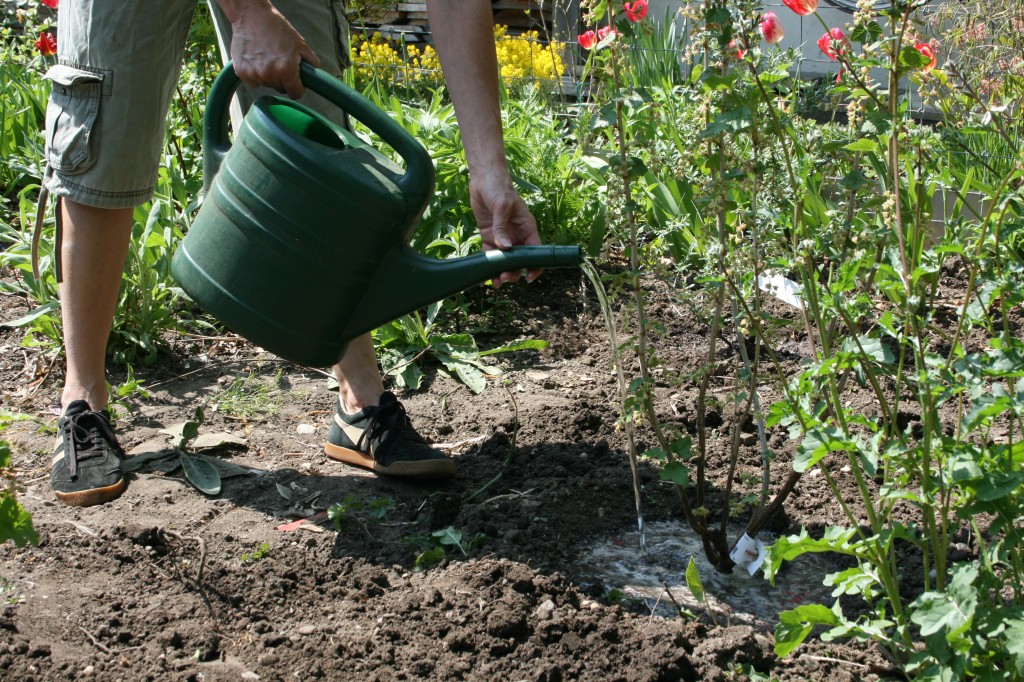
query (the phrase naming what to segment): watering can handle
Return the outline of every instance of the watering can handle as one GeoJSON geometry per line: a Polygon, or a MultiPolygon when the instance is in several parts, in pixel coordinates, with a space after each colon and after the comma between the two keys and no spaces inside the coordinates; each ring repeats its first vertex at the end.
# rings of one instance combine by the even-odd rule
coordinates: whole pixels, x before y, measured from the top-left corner
{"type": "MultiPolygon", "coordinates": [[[[426,150],[415,138],[362,95],[332,76],[303,61],[299,67],[302,83],[364,124],[397,152],[406,163],[406,173],[396,182],[406,196],[429,198],[433,188],[434,167],[426,150]]],[[[204,119],[204,185],[207,190],[231,146],[228,133],[229,111],[232,96],[241,82],[234,70],[232,62],[228,62],[211,87],[204,119]]]]}

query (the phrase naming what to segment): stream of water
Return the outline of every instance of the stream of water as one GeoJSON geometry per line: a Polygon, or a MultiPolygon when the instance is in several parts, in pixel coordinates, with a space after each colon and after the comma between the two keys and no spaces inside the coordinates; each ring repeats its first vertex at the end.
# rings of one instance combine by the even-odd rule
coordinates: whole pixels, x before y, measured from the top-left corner
{"type": "MultiPolygon", "coordinates": [[[[620,355],[615,322],[600,275],[590,260],[585,258],[581,263],[581,269],[592,285],[598,297],[599,305],[608,329],[620,395],[620,414],[625,412],[624,400],[627,394],[627,385],[620,355]]],[[[642,554],[646,549],[646,532],[642,509],[637,456],[631,420],[624,420],[624,429],[629,445],[629,461],[631,470],[637,517],[640,550],[642,554]]]]}

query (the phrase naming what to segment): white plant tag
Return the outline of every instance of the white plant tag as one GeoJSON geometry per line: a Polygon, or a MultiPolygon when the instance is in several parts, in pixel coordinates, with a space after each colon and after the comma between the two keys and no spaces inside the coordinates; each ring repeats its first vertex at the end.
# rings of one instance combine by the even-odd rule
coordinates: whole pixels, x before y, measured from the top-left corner
{"type": "Polygon", "coordinates": [[[760,540],[751,538],[745,533],[737,542],[730,555],[731,560],[737,565],[746,569],[752,577],[760,568],[765,557],[766,551],[764,543],[760,540]]]}

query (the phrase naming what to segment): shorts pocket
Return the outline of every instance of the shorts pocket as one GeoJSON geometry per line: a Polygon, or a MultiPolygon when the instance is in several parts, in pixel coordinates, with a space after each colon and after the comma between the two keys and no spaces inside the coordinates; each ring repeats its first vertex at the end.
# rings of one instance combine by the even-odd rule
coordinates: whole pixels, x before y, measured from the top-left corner
{"type": "Polygon", "coordinates": [[[46,113],[46,155],[49,165],[59,172],[72,174],[85,172],[95,163],[94,132],[103,95],[104,74],[70,66],[57,64],[51,67],[44,77],[52,82],[52,90],[46,113]]]}

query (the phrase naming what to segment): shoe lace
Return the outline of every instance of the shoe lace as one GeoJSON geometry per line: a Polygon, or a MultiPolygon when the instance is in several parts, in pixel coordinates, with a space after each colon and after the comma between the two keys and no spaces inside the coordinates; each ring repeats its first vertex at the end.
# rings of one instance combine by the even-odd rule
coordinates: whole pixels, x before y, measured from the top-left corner
{"type": "Polygon", "coordinates": [[[402,403],[396,400],[380,405],[372,414],[368,425],[361,435],[356,445],[357,450],[369,451],[368,446],[372,443],[384,444],[385,440],[400,438],[407,441],[426,442],[411,426],[411,422],[402,403]]]}
{"type": "Polygon", "coordinates": [[[115,434],[107,421],[97,412],[83,412],[71,416],[66,419],[63,426],[64,439],[68,446],[68,451],[65,455],[68,461],[69,475],[73,477],[77,475],[79,462],[104,455],[104,444],[109,444],[119,450],[115,434]]]}

